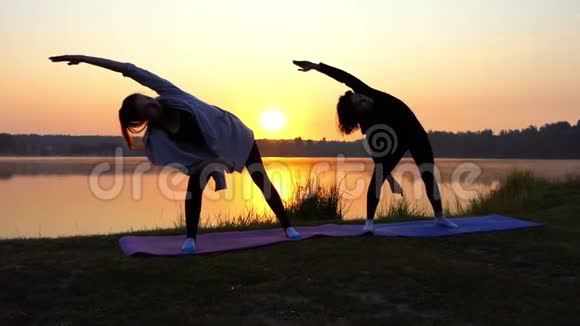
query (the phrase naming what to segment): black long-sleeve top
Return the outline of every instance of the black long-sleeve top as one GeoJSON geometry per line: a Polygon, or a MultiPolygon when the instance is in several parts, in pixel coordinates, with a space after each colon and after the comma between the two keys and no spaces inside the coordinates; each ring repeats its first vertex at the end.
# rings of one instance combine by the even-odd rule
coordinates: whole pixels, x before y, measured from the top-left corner
{"type": "Polygon", "coordinates": [[[363,135],[372,126],[378,124],[385,124],[391,127],[399,134],[410,140],[419,136],[424,136],[426,132],[410,108],[401,100],[387,93],[374,89],[352,75],[335,67],[320,63],[319,66],[319,71],[336,80],[347,85],[355,92],[368,96],[374,100],[373,108],[363,116],[359,122],[363,135]]]}

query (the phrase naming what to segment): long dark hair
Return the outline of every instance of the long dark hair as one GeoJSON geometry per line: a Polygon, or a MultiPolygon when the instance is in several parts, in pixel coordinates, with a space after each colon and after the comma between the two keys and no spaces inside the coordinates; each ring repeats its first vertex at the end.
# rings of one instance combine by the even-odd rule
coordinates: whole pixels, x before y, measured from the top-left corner
{"type": "Polygon", "coordinates": [[[136,106],[136,100],[141,94],[136,93],[128,96],[123,100],[122,105],[119,111],[119,119],[121,127],[122,134],[125,141],[127,145],[130,150],[137,150],[134,143],[133,138],[130,134],[137,134],[141,132],[147,128],[147,120],[143,120],[139,115],[136,106]]]}
{"type": "Polygon", "coordinates": [[[337,105],[338,125],[339,131],[343,134],[349,135],[354,131],[359,128],[359,122],[358,115],[352,103],[351,99],[352,91],[347,91],[344,95],[340,97],[337,105]]]}

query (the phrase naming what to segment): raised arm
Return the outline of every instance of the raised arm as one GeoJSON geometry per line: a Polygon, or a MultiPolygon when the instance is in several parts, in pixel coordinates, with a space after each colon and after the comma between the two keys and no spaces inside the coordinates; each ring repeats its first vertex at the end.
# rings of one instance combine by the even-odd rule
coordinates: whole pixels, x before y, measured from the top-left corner
{"type": "Polygon", "coordinates": [[[102,58],[80,55],[63,55],[50,57],[50,60],[54,62],[68,62],[68,65],[76,65],[80,63],[85,63],[103,68],[120,73],[153,90],[160,95],[163,95],[175,93],[180,93],[184,92],[167,80],[160,77],[144,69],[138,67],[130,63],[124,63],[102,58]]]}
{"type": "Polygon", "coordinates": [[[121,73],[125,73],[128,69],[128,63],[123,63],[107,59],[82,55],[63,55],[59,56],[55,56],[48,58],[53,62],[68,62],[68,65],[77,65],[80,63],[85,63],[101,67],[110,70],[121,73]]]}
{"type": "Polygon", "coordinates": [[[365,93],[372,88],[370,87],[360,80],[352,75],[344,71],[334,67],[321,63],[316,64],[308,61],[293,61],[293,63],[301,68],[300,71],[308,71],[313,69],[318,71],[340,82],[345,84],[356,92],[359,93],[365,93]]]}

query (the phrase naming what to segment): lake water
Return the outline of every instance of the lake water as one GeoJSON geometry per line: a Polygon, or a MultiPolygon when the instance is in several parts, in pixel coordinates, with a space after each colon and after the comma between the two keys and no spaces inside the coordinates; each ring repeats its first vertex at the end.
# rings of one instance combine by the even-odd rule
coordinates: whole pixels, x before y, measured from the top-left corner
{"type": "MultiPolygon", "coordinates": [[[[0,157],[0,200],[2,209],[0,219],[0,238],[29,237],[48,237],[112,233],[126,231],[172,227],[179,221],[188,178],[174,170],[154,168],[143,158],[20,158],[0,157]]],[[[338,184],[343,194],[343,202],[347,210],[346,219],[362,218],[365,212],[366,190],[372,171],[372,162],[367,158],[264,158],[265,164],[269,174],[284,200],[292,199],[298,184],[302,184],[309,178],[320,186],[338,184]]],[[[533,160],[439,159],[436,163],[444,205],[452,211],[472,198],[493,189],[503,177],[515,169],[527,169],[536,175],[559,180],[569,175],[580,175],[580,160],[533,160]]],[[[218,192],[213,191],[214,184],[211,180],[204,193],[201,224],[209,225],[235,217],[250,210],[270,214],[267,205],[260,192],[253,184],[248,173],[227,175],[228,189],[218,192]]],[[[421,210],[429,210],[428,202],[416,167],[410,159],[404,159],[394,172],[395,178],[402,184],[406,198],[421,210]]],[[[399,195],[393,195],[385,182],[381,203],[383,209],[400,199],[399,195]]]]}

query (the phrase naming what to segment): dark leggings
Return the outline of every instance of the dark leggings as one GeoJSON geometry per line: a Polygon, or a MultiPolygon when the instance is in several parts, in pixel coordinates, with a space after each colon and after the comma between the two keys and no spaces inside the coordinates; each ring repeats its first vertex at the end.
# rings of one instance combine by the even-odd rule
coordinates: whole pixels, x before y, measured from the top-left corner
{"type": "MultiPolygon", "coordinates": [[[[275,215],[284,229],[288,228],[291,225],[289,221],[280,196],[266,173],[259,150],[255,141],[247,161],[246,166],[252,179],[262,192],[269,206],[273,211],[275,215]]],[[[202,179],[201,174],[190,175],[187,190],[187,195],[185,201],[185,217],[187,233],[187,237],[196,238],[200,216],[202,201],[202,194],[209,177],[202,179]]]]}
{"type": "Polygon", "coordinates": [[[381,157],[372,157],[375,163],[375,167],[367,193],[367,219],[372,220],[374,217],[380,196],[382,185],[387,176],[390,174],[401,159],[406,151],[409,150],[414,160],[420,171],[421,177],[424,183],[428,198],[436,216],[441,215],[443,210],[439,189],[434,176],[434,161],[432,149],[426,134],[422,137],[417,137],[410,145],[399,143],[393,154],[381,157]]]}

